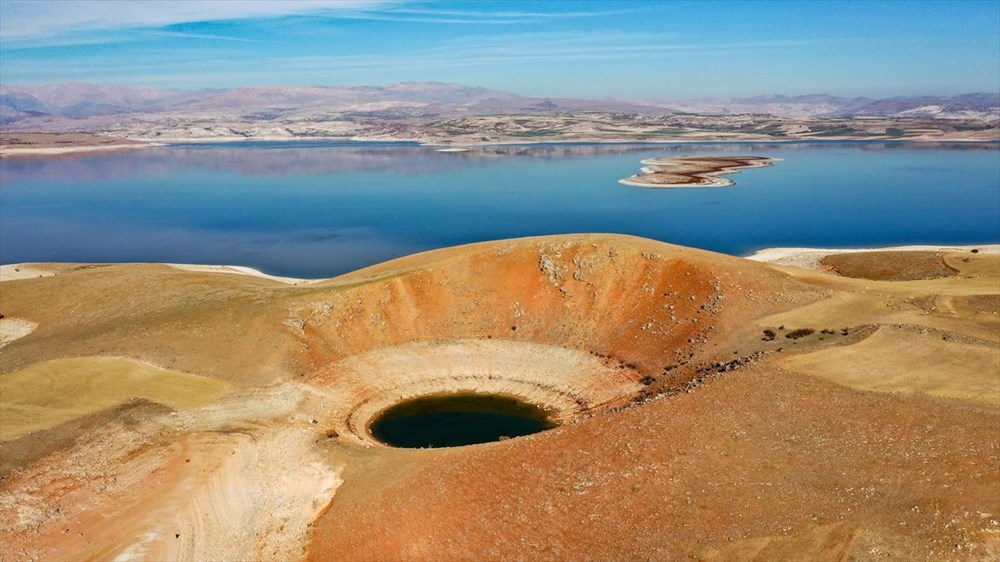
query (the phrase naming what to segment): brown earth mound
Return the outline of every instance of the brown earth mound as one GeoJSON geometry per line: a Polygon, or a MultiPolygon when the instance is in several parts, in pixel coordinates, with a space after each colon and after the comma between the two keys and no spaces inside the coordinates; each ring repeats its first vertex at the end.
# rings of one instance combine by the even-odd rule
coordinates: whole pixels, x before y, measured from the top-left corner
{"type": "Polygon", "coordinates": [[[690,381],[694,364],[735,359],[730,341],[753,318],[791,302],[815,299],[818,294],[768,269],[753,267],[742,260],[625,237],[571,236],[554,239],[531,239],[476,245],[425,254],[357,272],[340,281],[371,280],[327,295],[317,288],[309,297],[289,304],[289,323],[310,351],[299,359],[310,366],[309,382],[327,390],[351,410],[342,425],[330,419],[340,433],[365,438],[363,428],[372,415],[405,397],[446,392],[474,391],[513,394],[554,410],[564,422],[581,413],[627,403],[641,391],[674,387],[690,381]]]}
{"type": "Polygon", "coordinates": [[[822,266],[845,277],[864,279],[890,281],[902,281],[932,279],[954,275],[958,272],[943,261],[944,253],[940,252],[874,251],[876,252],[858,252],[835,254],[824,257],[821,261],[822,266]]]}
{"type": "Polygon", "coordinates": [[[37,323],[36,330],[0,349],[0,376],[20,381],[0,402],[30,405],[33,423],[46,418],[45,404],[61,404],[49,428],[0,444],[5,473],[0,476],[0,553],[4,559],[260,559],[369,560],[564,559],[846,560],[988,558],[997,554],[1000,477],[1000,420],[985,371],[1000,372],[1000,318],[987,309],[1000,292],[996,255],[948,261],[960,275],[910,283],[865,281],[785,268],[630,237],[582,235],[501,241],[427,252],[319,283],[294,286],[247,276],[192,272],[154,265],[46,266],[55,276],[3,282],[3,313],[37,323]],[[512,394],[555,412],[559,428],[516,439],[447,450],[393,449],[373,440],[367,425],[380,411],[410,396],[466,391],[512,394]],[[23,378],[45,360],[87,368],[108,355],[157,366],[159,376],[211,377],[236,388],[205,405],[172,411],[147,403],[125,404],[64,423],[71,396],[49,401],[23,378]],[[955,368],[947,378],[933,372],[927,350],[939,350],[955,368]],[[866,377],[855,376],[858,353],[868,356],[866,377]],[[765,337],[771,331],[809,334],[798,339],[765,337]],[[881,365],[892,366],[891,379],[875,385],[881,365]]]}

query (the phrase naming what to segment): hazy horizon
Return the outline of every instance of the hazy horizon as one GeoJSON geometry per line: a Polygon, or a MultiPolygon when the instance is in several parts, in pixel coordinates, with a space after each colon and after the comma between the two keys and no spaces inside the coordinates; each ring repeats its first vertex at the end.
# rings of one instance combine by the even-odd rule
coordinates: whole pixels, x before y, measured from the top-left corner
{"type": "Polygon", "coordinates": [[[0,83],[7,85],[79,82],[189,90],[242,87],[387,85],[402,82],[440,82],[482,87],[538,97],[603,98],[655,100],[823,94],[846,97],[947,96],[1000,90],[1000,3],[991,1],[939,2],[459,2],[302,0],[130,2],[43,0],[35,2],[3,0],[0,15],[0,83]]]}
{"type": "MultiPolygon", "coordinates": [[[[35,83],[8,83],[0,81],[0,86],[16,91],[21,88],[31,89],[64,86],[93,86],[105,88],[138,89],[145,88],[167,92],[172,91],[192,93],[217,91],[221,92],[238,89],[273,89],[346,88],[390,88],[411,85],[438,85],[444,87],[451,86],[474,89],[482,89],[531,98],[594,100],[628,101],[628,99],[611,96],[597,97],[580,97],[543,95],[528,95],[518,91],[490,88],[482,85],[428,80],[408,80],[382,83],[330,84],[302,84],[294,85],[274,83],[250,84],[228,87],[215,87],[211,86],[193,87],[148,86],[141,84],[76,81],[35,83]]],[[[774,92],[743,96],[706,96],[687,98],[630,98],[635,101],[654,102],[668,102],[727,101],[759,98],[763,99],[786,98],[792,99],[819,96],[827,96],[846,99],[869,99],[873,101],[888,99],[904,98],[917,99],[925,97],[942,98],[975,95],[1000,95],[1000,88],[989,91],[979,91],[959,92],[949,95],[939,96],[918,92],[883,97],[871,96],[839,96],[820,91],[797,94],[790,94],[783,92],[774,92]]]]}

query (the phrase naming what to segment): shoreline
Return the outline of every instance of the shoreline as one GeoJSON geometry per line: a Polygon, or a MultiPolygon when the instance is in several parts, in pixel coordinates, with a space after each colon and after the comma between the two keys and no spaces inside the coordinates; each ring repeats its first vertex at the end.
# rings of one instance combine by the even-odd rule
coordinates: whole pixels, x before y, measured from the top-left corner
{"type": "MultiPolygon", "coordinates": [[[[1000,146],[1000,139],[990,139],[944,138],[880,139],[841,137],[789,139],[673,139],[661,140],[639,139],[585,139],[520,140],[461,143],[439,142],[417,138],[400,138],[396,139],[353,137],[224,137],[191,139],[167,138],[154,141],[163,146],[178,144],[260,142],[324,141],[337,142],[348,141],[362,143],[412,143],[416,146],[432,148],[454,148],[466,150],[478,148],[517,146],[580,144],[589,145],[623,145],[730,144],[825,144],[848,143],[871,144],[906,144],[921,145],[939,143],[972,144],[992,144],[1000,146]]],[[[146,139],[131,139],[141,142],[154,142],[146,139]]]]}
{"type": "MultiPolygon", "coordinates": [[[[989,255],[1000,254],[1000,242],[968,245],[912,245],[854,248],[771,247],[758,250],[750,254],[735,257],[775,265],[796,267],[809,270],[820,270],[819,262],[826,256],[837,254],[888,251],[901,251],[970,252],[975,249],[980,253],[989,255]]],[[[387,262],[379,262],[336,276],[310,279],[279,276],[268,274],[248,266],[217,264],[195,264],[156,262],[120,262],[143,265],[160,265],[183,271],[202,273],[214,273],[249,276],[278,282],[294,286],[314,284],[327,281],[343,275],[348,275],[387,262]]],[[[58,275],[61,271],[45,268],[46,263],[36,262],[17,263],[0,265],[0,282],[39,278],[58,275]]],[[[74,265],[85,265],[85,262],[53,262],[52,266],[66,263],[74,265]]]]}
{"type": "Polygon", "coordinates": [[[865,248],[824,248],[788,247],[776,247],[760,249],[751,254],[740,257],[754,261],[775,265],[788,266],[811,270],[821,270],[820,261],[830,255],[852,253],[889,251],[899,251],[962,252],[970,252],[975,249],[984,254],[1000,254],[1000,242],[975,245],[909,245],[865,248]]]}
{"type": "Polygon", "coordinates": [[[349,142],[379,144],[410,143],[414,146],[439,149],[438,152],[464,152],[479,148],[519,146],[554,145],[663,145],[766,144],[780,145],[795,144],[834,144],[839,143],[921,145],[937,144],[992,145],[1000,146],[1000,139],[939,138],[881,139],[843,137],[821,138],[769,139],[598,139],[594,138],[537,140],[518,140],[464,143],[440,142],[436,140],[416,138],[368,138],[361,136],[340,137],[320,136],[296,137],[274,136],[250,137],[221,136],[206,138],[191,138],[171,137],[152,139],[129,137],[113,137],[125,142],[105,145],[84,145],[53,147],[16,147],[0,146],[0,158],[19,157],[43,157],[98,152],[105,152],[190,144],[231,144],[261,142],[349,142]]]}
{"type": "Polygon", "coordinates": [[[126,144],[119,144],[96,146],[45,147],[35,148],[0,148],[0,158],[42,156],[54,156],[68,154],[72,154],[94,152],[112,152],[147,148],[157,146],[165,146],[165,143],[144,143],[126,144]]]}
{"type": "Polygon", "coordinates": [[[228,265],[181,264],[175,263],[162,263],[159,265],[164,265],[178,270],[203,273],[216,273],[242,275],[265,279],[295,286],[300,285],[306,285],[328,280],[330,278],[306,279],[278,276],[267,274],[261,271],[248,266],[228,265]]]}
{"type": "MultiPolygon", "coordinates": [[[[113,265],[133,264],[142,265],[161,265],[184,271],[204,273],[216,273],[242,275],[265,279],[291,285],[305,285],[325,281],[330,278],[304,279],[271,275],[248,266],[230,265],[192,264],[157,262],[118,262],[113,265]]],[[[61,269],[46,269],[47,262],[23,262],[18,263],[0,265],[0,283],[10,281],[56,276],[60,273],[61,269]]],[[[52,262],[51,265],[86,265],[86,262],[52,262]]]]}
{"type": "Polygon", "coordinates": [[[54,276],[58,273],[51,270],[40,268],[36,262],[25,262],[19,263],[0,265],[0,282],[11,281],[26,279],[32,279],[42,277],[54,276]]]}
{"type": "MultiPolygon", "coordinates": [[[[556,144],[595,144],[618,145],[641,144],[655,145],[672,144],[772,144],[776,145],[793,144],[825,144],[848,143],[871,144],[908,144],[919,145],[939,143],[974,144],[992,144],[1000,146],[1000,139],[939,138],[917,137],[902,139],[888,137],[879,139],[846,137],[800,138],[776,139],[772,138],[760,139],[692,139],[688,138],[674,139],[593,139],[525,140],[499,141],[463,143],[430,142],[419,139],[406,139],[392,140],[355,137],[351,139],[361,142],[414,142],[426,147],[454,147],[475,148],[495,146],[510,146],[556,144]]],[[[297,140],[291,137],[286,140],[297,140]]],[[[256,140],[249,137],[249,141],[256,140]]]]}
{"type": "Polygon", "coordinates": [[[29,133],[0,132],[0,158],[35,157],[57,156],[69,154],[100,152],[112,152],[144,148],[161,145],[158,143],[131,139],[114,136],[86,133],[29,133]]]}

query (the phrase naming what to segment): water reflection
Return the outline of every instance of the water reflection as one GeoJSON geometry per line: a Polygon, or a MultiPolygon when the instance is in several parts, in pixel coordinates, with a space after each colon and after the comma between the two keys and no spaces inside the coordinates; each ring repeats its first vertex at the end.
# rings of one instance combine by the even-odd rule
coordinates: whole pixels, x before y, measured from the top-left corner
{"type": "Polygon", "coordinates": [[[160,147],[106,155],[56,159],[0,161],[0,262],[45,261],[164,261],[248,265],[286,276],[326,277],[424,249],[499,238],[574,232],[619,232],[736,254],[770,246],[864,246],[915,243],[975,243],[995,241],[1000,227],[1000,145],[921,145],[886,143],[854,143],[623,145],[563,144],[478,147],[461,153],[409,144],[243,143],[160,147]],[[774,167],[742,171],[730,189],[666,191],[627,188],[616,181],[637,171],[643,158],[697,153],[762,155],[785,159],[774,167]]]}
{"type": "Polygon", "coordinates": [[[162,177],[176,173],[178,160],[183,161],[185,169],[246,175],[280,177],[389,171],[402,175],[432,175],[473,165],[488,165],[491,161],[506,160],[512,157],[543,160],[583,158],[655,151],[659,155],[712,154],[762,154],[773,152],[829,151],[830,147],[847,146],[862,152],[955,150],[960,151],[996,151],[997,143],[897,143],[875,142],[746,143],[626,144],[541,144],[472,147],[460,152],[441,152],[440,148],[418,146],[412,143],[361,143],[298,141],[272,141],[268,142],[210,143],[149,148],[136,151],[101,155],[89,154],[67,154],[58,158],[0,161],[4,183],[27,181],[97,181],[109,178],[162,177]]]}

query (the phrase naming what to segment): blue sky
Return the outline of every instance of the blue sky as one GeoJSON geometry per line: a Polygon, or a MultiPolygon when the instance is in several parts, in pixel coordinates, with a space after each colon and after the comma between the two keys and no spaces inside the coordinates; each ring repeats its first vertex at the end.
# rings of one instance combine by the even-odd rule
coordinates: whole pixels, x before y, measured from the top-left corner
{"type": "Polygon", "coordinates": [[[941,95],[1000,90],[1000,0],[906,1],[668,1],[664,0],[488,2],[325,0],[148,0],[114,1],[62,0],[0,0],[0,84],[79,81],[190,89],[261,85],[318,85],[385,84],[401,81],[445,81],[513,91],[526,95],[655,99],[820,93],[855,96],[941,95]]]}

